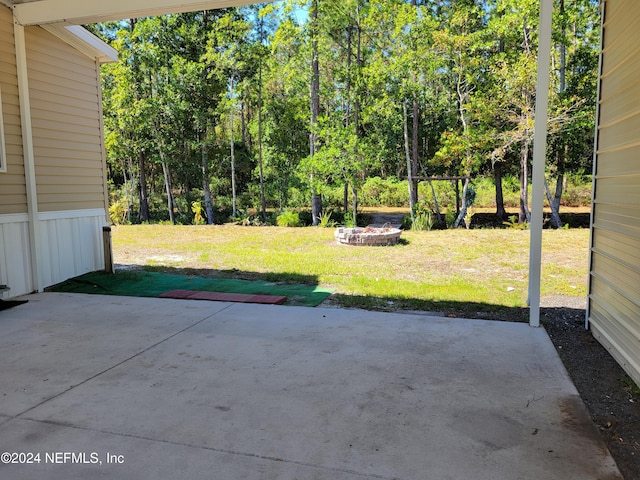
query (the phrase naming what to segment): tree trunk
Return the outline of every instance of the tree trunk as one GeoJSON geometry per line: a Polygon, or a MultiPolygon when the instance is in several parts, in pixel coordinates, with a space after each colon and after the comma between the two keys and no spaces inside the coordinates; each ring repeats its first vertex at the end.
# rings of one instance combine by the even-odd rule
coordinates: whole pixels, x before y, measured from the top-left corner
{"type": "Polygon", "coordinates": [[[404,137],[405,154],[406,158],[408,186],[409,202],[411,219],[414,220],[416,200],[414,196],[412,168],[412,164],[410,151],[408,131],[408,122],[407,118],[408,114],[407,109],[407,102],[406,99],[403,103],[403,115],[404,137]]]}
{"type": "Polygon", "coordinates": [[[146,174],[145,169],[145,156],[143,152],[140,152],[138,156],[139,172],[139,177],[140,179],[139,184],[140,204],[140,208],[138,218],[139,222],[148,222],[150,218],[149,217],[148,193],[147,186],[146,174]]]}
{"type": "Polygon", "coordinates": [[[530,214],[528,206],[528,163],[529,143],[527,139],[526,139],[521,142],[520,161],[520,200],[519,219],[519,223],[530,222],[530,214]]]}
{"type": "Polygon", "coordinates": [[[353,181],[352,184],[353,200],[352,207],[354,226],[357,226],[357,215],[359,203],[358,194],[356,185],[357,185],[356,181],[353,181]]]}
{"type": "Polygon", "coordinates": [[[169,214],[169,218],[171,222],[175,224],[174,199],[173,198],[171,181],[170,174],[168,166],[164,160],[161,161],[162,166],[165,186],[167,197],[167,202],[169,214]]]}
{"type": "Polygon", "coordinates": [[[244,101],[242,102],[241,103],[240,109],[241,117],[241,140],[243,144],[247,144],[247,124],[245,116],[245,105],[244,101]]]}
{"type": "Polygon", "coordinates": [[[558,157],[557,174],[556,180],[555,193],[553,199],[553,205],[559,213],[560,205],[563,193],[564,187],[565,175],[564,177],[565,169],[565,164],[566,156],[568,152],[568,145],[565,144],[559,153],[558,157]]]}
{"type": "Polygon", "coordinates": [[[343,212],[347,213],[349,206],[349,182],[345,181],[343,195],[343,212]]]}
{"type": "Polygon", "coordinates": [[[432,196],[436,213],[438,223],[441,227],[444,223],[442,217],[435,190],[432,182],[428,181],[432,194],[432,196]]]}
{"type": "Polygon", "coordinates": [[[418,183],[417,179],[419,159],[419,108],[417,100],[413,99],[412,127],[412,176],[411,189],[414,204],[418,204],[418,183]]]}
{"type": "Polygon", "coordinates": [[[560,4],[559,9],[560,19],[562,26],[561,30],[560,53],[560,68],[559,74],[560,82],[559,89],[560,93],[564,92],[566,88],[566,30],[565,7],[565,0],[560,0],[560,4]]]}
{"type": "Polygon", "coordinates": [[[467,202],[466,200],[467,196],[467,192],[469,184],[469,179],[467,176],[463,185],[463,189],[461,203],[461,208],[459,213],[456,219],[454,224],[454,228],[458,228],[462,222],[463,223],[467,213],[467,202]]]}
{"type": "MultiPolygon", "coordinates": [[[[520,164],[520,198],[519,223],[530,222],[531,218],[528,203],[528,179],[529,171],[528,167],[529,155],[529,131],[525,129],[523,141],[521,139],[520,164]]],[[[526,54],[530,55],[531,51],[530,34],[530,29],[526,21],[523,23],[523,47],[526,54]]],[[[532,95],[527,87],[523,87],[522,95],[526,100],[526,105],[531,105],[532,95]]],[[[525,113],[521,118],[521,124],[527,125],[529,120],[529,115],[525,113]]]]}
{"type": "Polygon", "coordinates": [[[506,216],[506,212],[504,206],[504,202],[502,182],[502,165],[499,161],[494,163],[494,172],[495,188],[496,210],[496,216],[502,221],[506,216]]]}
{"type": "Polygon", "coordinates": [[[213,206],[210,187],[210,181],[207,149],[205,140],[204,142],[203,140],[201,150],[201,166],[204,196],[206,216],[207,216],[207,224],[212,225],[214,222],[213,206]]]}
{"type": "MultiPolygon", "coordinates": [[[[568,151],[568,146],[565,141],[558,154],[557,162],[557,175],[555,192],[553,200],[548,200],[552,209],[557,214],[559,219],[559,212],[561,200],[563,192],[564,182],[565,162],[568,151]]],[[[560,0],[560,17],[562,25],[560,47],[560,80],[559,91],[561,95],[566,89],[566,29],[565,6],[565,0],[560,0]]],[[[557,228],[561,227],[561,221],[559,225],[557,228]]]]}
{"type": "MultiPolygon", "coordinates": [[[[237,202],[236,189],[235,166],[234,124],[234,120],[233,103],[232,105],[232,109],[230,113],[230,145],[231,167],[232,195],[232,216],[237,218],[237,202]]],[[[233,97],[233,77],[231,77],[229,84],[229,95],[230,101],[233,97]]]]}
{"type": "MultiPolygon", "coordinates": [[[[320,100],[319,96],[320,82],[319,66],[318,37],[319,18],[318,11],[318,0],[312,0],[310,13],[312,38],[312,75],[310,88],[311,106],[311,122],[310,145],[310,154],[312,158],[315,154],[317,149],[317,136],[315,131],[320,109],[320,100]]],[[[322,198],[315,190],[312,171],[311,178],[311,191],[312,197],[311,201],[312,213],[312,222],[315,227],[319,224],[322,213],[322,198]]]]}
{"type": "MultiPolygon", "coordinates": [[[[364,60],[362,56],[362,27],[360,21],[360,0],[356,1],[356,30],[357,34],[356,39],[356,64],[358,69],[361,69],[364,65],[364,60]]],[[[360,127],[360,114],[361,112],[360,97],[358,92],[356,92],[354,106],[354,131],[356,139],[362,138],[362,133],[360,127]]],[[[358,182],[356,177],[352,178],[353,206],[353,213],[354,225],[357,226],[357,213],[359,201],[357,190],[358,182]]],[[[358,142],[356,142],[355,150],[354,154],[356,158],[360,155],[359,151],[358,142]]],[[[364,183],[365,171],[360,171],[359,175],[362,183],[364,183]]]]}
{"type": "MultiPolygon", "coordinates": [[[[140,183],[139,187],[140,203],[140,208],[138,218],[139,222],[147,222],[150,220],[149,216],[148,193],[145,166],[145,155],[141,150],[138,155],[138,159],[140,183]]],[[[135,76],[137,80],[140,74],[140,69],[137,57],[134,52],[132,59],[132,67],[135,76]]],[[[136,19],[129,19],[130,31],[132,33],[134,32],[137,21],[136,19]]],[[[136,100],[141,101],[141,95],[139,89],[136,89],[136,100]]]]}
{"type": "Polygon", "coordinates": [[[127,208],[126,215],[126,222],[131,224],[132,212],[132,208],[134,201],[135,179],[133,165],[133,160],[129,155],[126,159],[126,163],[127,164],[123,163],[123,171],[125,179],[127,208]]]}
{"type": "Polygon", "coordinates": [[[558,209],[555,206],[546,180],[545,178],[544,185],[545,191],[547,198],[549,204],[552,211],[551,220],[551,226],[557,229],[562,228],[563,224],[560,218],[558,209]]]}
{"type": "MultiPolygon", "coordinates": [[[[418,180],[417,182],[419,159],[419,105],[417,99],[414,97],[412,108],[412,156],[411,189],[411,193],[414,205],[418,203],[418,180]]],[[[417,7],[417,0],[412,0],[410,4],[414,7],[417,7]]],[[[412,82],[417,83],[417,77],[414,73],[412,82]]]]}
{"type": "MultiPolygon", "coordinates": [[[[259,57],[258,76],[259,81],[258,86],[258,142],[260,187],[261,199],[261,213],[262,221],[265,222],[267,218],[266,213],[266,204],[264,179],[263,160],[262,127],[262,56],[259,57]]],[[[263,25],[264,19],[260,16],[259,23],[259,34],[261,45],[263,41],[263,25]]]]}

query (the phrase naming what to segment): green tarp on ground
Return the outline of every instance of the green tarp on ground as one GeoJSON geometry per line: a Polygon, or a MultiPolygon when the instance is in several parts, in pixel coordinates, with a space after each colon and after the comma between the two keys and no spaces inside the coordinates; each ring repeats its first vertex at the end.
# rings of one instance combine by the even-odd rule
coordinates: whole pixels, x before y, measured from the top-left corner
{"type": "Polygon", "coordinates": [[[142,271],[116,271],[116,273],[93,272],[66,281],[48,289],[48,291],[148,297],[156,297],[163,293],[176,289],[236,293],[271,295],[282,295],[288,297],[284,305],[316,306],[323,302],[332,292],[314,285],[247,280],[224,278],[210,278],[142,271]]]}

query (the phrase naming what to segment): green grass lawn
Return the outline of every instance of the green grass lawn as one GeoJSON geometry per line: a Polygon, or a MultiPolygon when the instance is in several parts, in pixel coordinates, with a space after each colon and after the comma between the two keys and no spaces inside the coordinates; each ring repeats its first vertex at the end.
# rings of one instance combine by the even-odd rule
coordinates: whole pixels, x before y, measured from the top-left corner
{"type": "MultiPolygon", "coordinates": [[[[334,290],[333,301],[345,306],[385,309],[435,309],[450,308],[490,311],[498,307],[525,307],[527,288],[529,232],[513,230],[451,230],[424,232],[402,232],[403,244],[390,247],[354,247],[337,244],[333,238],[334,229],[266,227],[140,225],[113,227],[114,260],[119,264],[137,264],[152,270],[187,272],[200,275],[312,283],[334,290]]],[[[566,230],[544,230],[543,238],[542,296],[555,295],[586,296],[589,230],[585,229],[566,230]]]]}

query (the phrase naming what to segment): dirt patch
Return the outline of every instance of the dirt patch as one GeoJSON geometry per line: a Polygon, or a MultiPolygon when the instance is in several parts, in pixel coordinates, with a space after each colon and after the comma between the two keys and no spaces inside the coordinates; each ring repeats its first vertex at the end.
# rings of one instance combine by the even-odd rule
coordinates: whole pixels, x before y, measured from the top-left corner
{"type": "Polygon", "coordinates": [[[403,222],[403,219],[406,215],[406,213],[377,212],[376,212],[369,213],[371,221],[371,225],[374,226],[380,227],[387,224],[399,229],[403,222]]]}

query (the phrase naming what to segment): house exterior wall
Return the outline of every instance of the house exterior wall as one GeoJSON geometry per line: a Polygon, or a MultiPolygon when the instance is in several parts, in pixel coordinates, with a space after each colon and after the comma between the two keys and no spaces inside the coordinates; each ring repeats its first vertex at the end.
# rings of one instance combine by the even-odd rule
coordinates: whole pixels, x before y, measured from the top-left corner
{"type": "Polygon", "coordinates": [[[37,212],[29,212],[24,157],[13,18],[10,10],[0,5],[0,89],[7,156],[7,172],[0,172],[0,284],[9,286],[10,290],[0,293],[0,298],[8,298],[30,293],[38,287],[46,287],[84,273],[104,268],[102,241],[102,226],[106,224],[107,192],[106,188],[99,69],[97,61],[78,51],[56,36],[39,27],[25,28],[27,72],[34,156],[37,212]],[[37,279],[33,278],[32,260],[39,257],[37,279]],[[38,225],[37,229],[32,228],[30,221],[32,215],[38,225]],[[32,245],[37,249],[39,255],[33,256],[32,245]]]}
{"type": "Polygon", "coordinates": [[[5,172],[0,172],[0,285],[9,285],[12,290],[0,294],[0,298],[11,296],[31,291],[32,287],[27,208],[26,184],[23,157],[21,125],[12,13],[8,8],[0,7],[0,94],[2,102],[2,119],[4,131],[7,166],[5,172]]]}
{"type": "Polygon", "coordinates": [[[594,167],[594,181],[589,300],[589,325],[594,335],[610,352],[636,382],[640,383],[640,62],[634,61],[640,53],[640,29],[636,28],[640,20],[640,11],[635,0],[606,0],[604,13],[596,160],[594,167]]]}
{"type": "Polygon", "coordinates": [[[38,208],[40,212],[46,212],[105,208],[107,199],[104,184],[104,159],[102,151],[103,134],[101,127],[99,68],[95,60],[84,55],[40,27],[30,27],[25,30],[27,49],[28,73],[33,131],[37,189],[38,193],[38,208]]]}
{"type": "Polygon", "coordinates": [[[26,184],[24,174],[20,113],[18,91],[12,15],[10,10],[4,7],[0,7],[0,94],[2,101],[2,108],[4,129],[7,164],[6,172],[0,173],[0,215],[15,214],[27,214],[26,184]]]}

